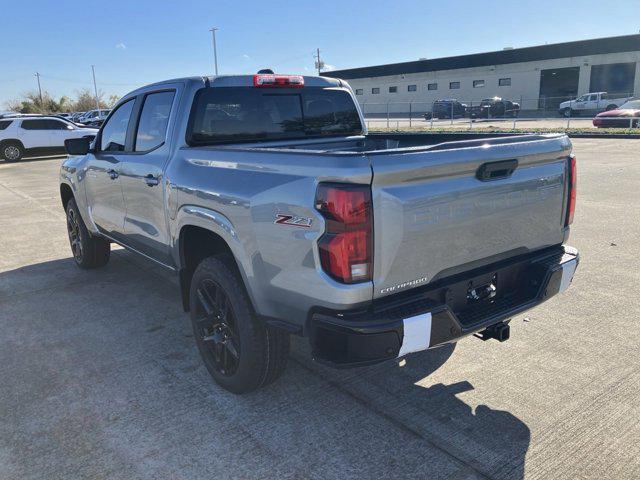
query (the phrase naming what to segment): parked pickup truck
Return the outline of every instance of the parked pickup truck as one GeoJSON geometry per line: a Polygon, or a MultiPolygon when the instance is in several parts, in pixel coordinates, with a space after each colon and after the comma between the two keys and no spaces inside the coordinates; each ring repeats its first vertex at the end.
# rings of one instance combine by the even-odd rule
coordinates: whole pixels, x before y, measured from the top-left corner
{"type": "Polygon", "coordinates": [[[276,379],[287,363],[290,333],[308,337],[315,360],[337,367],[371,364],[456,341],[468,335],[505,340],[509,337],[509,319],[567,289],[578,263],[578,251],[565,245],[576,202],[576,166],[569,139],[561,134],[479,138],[470,135],[454,142],[436,134],[410,141],[390,135],[369,135],[350,87],[342,80],[318,77],[261,74],[178,79],[147,86],[127,94],[112,111],[93,142],[78,138],[65,142],[71,157],[61,166],[60,187],[73,257],[80,268],[102,267],[109,259],[111,243],[117,243],[179,274],[183,307],[190,312],[196,343],[210,375],[223,387],[235,393],[248,392],[276,379]]]}
{"type": "Polygon", "coordinates": [[[571,117],[586,113],[591,114],[596,114],[603,111],[607,111],[616,109],[632,97],[611,95],[606,92],[596,92],[583,95],[574,100],[571,100],[560,103],[559,108],[559,114],[564,117],[571,117]]]}

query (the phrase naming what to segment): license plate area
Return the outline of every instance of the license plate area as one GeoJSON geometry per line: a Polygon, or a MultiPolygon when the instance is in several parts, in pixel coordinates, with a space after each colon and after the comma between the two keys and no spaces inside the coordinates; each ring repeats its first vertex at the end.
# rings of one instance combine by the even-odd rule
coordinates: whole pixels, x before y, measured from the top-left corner
{"type": "Polygon", "coordinates": [[[528,262],[508,266],[480,274],[451,285],[447,288],[444,294],[444,302],[459,319],[464,327],[470,326],[478,320],[480,313],[507,305],[525,302],[534,298],[544,275],[544,270],[528,262]]]}

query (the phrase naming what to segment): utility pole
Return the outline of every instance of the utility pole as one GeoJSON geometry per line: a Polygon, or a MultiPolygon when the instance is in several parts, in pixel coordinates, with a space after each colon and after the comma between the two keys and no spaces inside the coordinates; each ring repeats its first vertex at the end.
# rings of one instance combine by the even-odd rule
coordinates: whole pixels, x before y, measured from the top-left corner
{"type": "Polygon", "coordinates": [[[217,77],[218,73],[218,67],[217,54],[216,37],[215,33],[218,29],[217,27],[213,27],[209,30],[212,34],[212,39],[214,55],[214,60],[215,74],[217,77]]]}
{"type": "Polygon", "coordinates": [[[40,108],[43,113],[44,113],[44,109],[43,98],[40,80],[40,75],[37,71],[35,74],[35,75],[37,78],[38,87],[39,91],[40,104],[40,108]]]}
{"type": "Polygon", "coordinates": [[[317,68],[318,74],[319,76],[321,73],[322,68],[324,68],[324,62],[321,60],[320,55],[320,50],[321,49],[317,48],[315,67],[317,68]]]}
{"type": "Polygon", "coordinates": [[[96,105],[96,109],[100,110],[98,94],[96,82],[95,73],[95,65],[91,65],[93,78],[94,89],[96,105]]]}

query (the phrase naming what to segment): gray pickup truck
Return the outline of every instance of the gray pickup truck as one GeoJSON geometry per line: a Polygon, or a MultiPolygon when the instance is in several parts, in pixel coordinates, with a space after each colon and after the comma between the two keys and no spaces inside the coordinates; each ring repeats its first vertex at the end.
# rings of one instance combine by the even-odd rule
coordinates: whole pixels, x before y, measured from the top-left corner
{"type": "Polygon", "coordinates": [[[537,135],[482,138],[466,135],[455,141],[433,134],[410,139],[397,135],[369,134],[349,85],[341,80],[317,77],[259,74],[176,79],[147,86],[124,96],[110,114],[94,140],[74,139],[65,142],[70,157],[61,167],[60,188],[74,260],[82,268],[102,267],[109,261],[110,243],[117,243],[179,274],[183,307],[190,312],[197,346],[210,375],[223,387],[235,393],[249,392],[276,379],[286,366],[290,334],[308,336],[315,360],[337,367],[367,365],[453,342],[470,335],[507,340],[510,318],[568,288],[578,263],[578,251],[566,245],[576,200],[576,166],[569,139],[563,135],[537,135]]]}

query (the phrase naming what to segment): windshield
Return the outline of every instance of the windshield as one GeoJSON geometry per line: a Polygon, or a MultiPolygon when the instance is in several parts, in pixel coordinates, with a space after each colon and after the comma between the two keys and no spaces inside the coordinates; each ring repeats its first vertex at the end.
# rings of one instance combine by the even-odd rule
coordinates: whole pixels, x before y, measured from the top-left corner
{"type": "Polygon", "coordinates": [[[626,102],[618,108],[621,109],[640,109],[640,99],[634,99],[636,100],[631,100],[626,102]]]}
{"type": "Polygon", "coordinates": [[[334,88],[310,87],[291,89],[281,89],[246,87],[214,87],[200,90],[196,96],[189,121],[187,132],[187,142],[191,145],[200,145],[227,142],[288,139],[334,135],[360,135],[363,130],[357,110],[350,95],[346,90],[334,88]]]}

